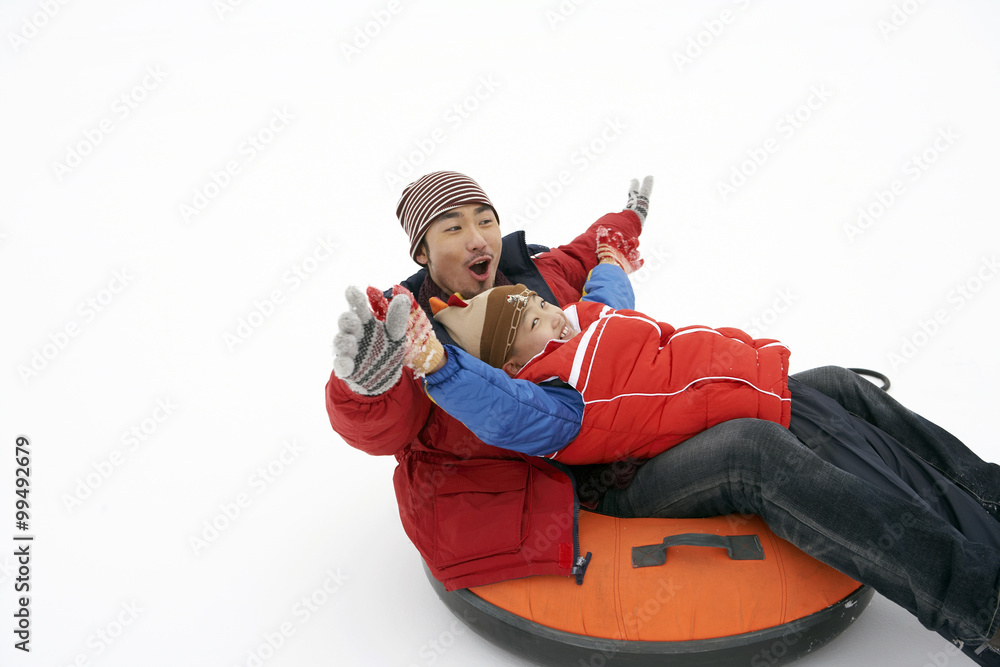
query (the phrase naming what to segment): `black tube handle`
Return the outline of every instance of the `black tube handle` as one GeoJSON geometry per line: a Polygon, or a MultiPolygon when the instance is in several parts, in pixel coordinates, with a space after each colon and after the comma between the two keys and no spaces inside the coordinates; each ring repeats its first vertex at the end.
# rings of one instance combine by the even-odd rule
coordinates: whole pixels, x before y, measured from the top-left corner
{"type": "Polygon", "coordinates": [[[887,392],[890,389],[891,383],[887,376],[877,371],[860,368],[849,368],[848,370],[852,371],[857,374],[863,376],[867,376],[878,380],[881,384],[881,389],[887,392]]]}
{"type": "Polygon", "coordinates": [[[726,548],[731,560],[764,560],[765,556],[761,543],[757,535],[747,535],[725,536],[701,533],[686,533],[667,537],[659,544],[632,547],[632,564],[634,568],[658,566],[665,564],[667,555],[667,547],[681,545],[726,548]]]}

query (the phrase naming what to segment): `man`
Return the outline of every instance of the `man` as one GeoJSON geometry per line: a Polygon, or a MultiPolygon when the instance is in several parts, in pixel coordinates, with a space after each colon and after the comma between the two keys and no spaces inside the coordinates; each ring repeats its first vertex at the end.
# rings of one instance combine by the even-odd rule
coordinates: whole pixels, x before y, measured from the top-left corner
{"type": "MultiPolygon", "coordinates": [[[[600,496],[597,511],[620,517],[694,517],[743,513],[759,515],[777,535],[905,607],[924,625],[951,640],[980,665],[1000,664],[1000,467],[982,460],[949,433],[899,404],[881,390],[846,369],[827,367],[789,377],[793,403],[790,428],[758,419],[735,419],[712,427],[642,464],[629,483],[600,496]]],[[[394,478],[404,527],[439,579],[452,589],[534,574],[582,574],[586,566],[574,537],[577,501],[566,467],[485,444],[434,406],[415,383],[411,372],[400,372],[406,333],[409,296],[395,297],[389,309],[402,307],[402,318],[386,313],[383,322],[372,317],[359,293],[341,323],[334,374],[326,390],[332,425],[349,443],[371,453],[395,454],[400,462],[394,478]]],[[[596,263],[594,227],[560,252],[581,260],[543,263],[544,253],[532,259],[520,238],[520,259],[508,267],[510,237],[503,240],[496,278],[488,277],[494,258],[489,239],[485,194],[477,193],[425,208],[434,218],[415,218],[408,227],[415,260],[432,265],[406,282],[422,303],[431,296],[449,296],[435,280],[474,289],[511,279],[541,294],[548,276],[578,276],[579,264],[596,263]],[[445,217],[432,235],[428,232],[442,214],[470,204],[473,210],[445,217]],[[465,254],[456,251],[447,234],[466,234],[465,254]],[[454,271],[440,271],[447,255],[454,271]],[[472,228],[454,224],[458,220],[475,222],[472,228]]],[[[634,184],[628,209],[636,212],[618,216],[622,234],[638,236],[649,198],[634,184]]],[[[407,198],[436,199],[417,183],[401,200],[401,221],[407,229],[407,198]]],[[[578,290],[549,301],[563,305],[579,298],[578,290]]],[[[543,386],[521,381],[517,391],[546,390],[543,386]]],[[[616,216],[606,216],[596,224],[608,225],[616,216]]],[[[553,417],[539,412],[538,421],[553,417]]]]}
{"type": "MultiPolygon", "coordinates": [[[[537,458],[486,445],[459,422],[435,407],[410,369],[403,366],[403,333],[372,317],[360,292],[347,292],[352,311],[342,316],[333,373],[326,387],[326,403],[332,426],[349,444],[371,454],[397,456],[394,484],[403,527],[436,577],[450,590],[536,574],[582,575],[586,564],[580,553],[575,529],[579,506],[573,479],[565,467],[537,458]]],[[[496,285],[523,283],[552,303],[567,305],[579,300],[588,273],[597,263],[596,238],[598,226],[609,227],[632,239],[640,234],[646,215],[653,179],[632,182],[625,211],[603,217],[570,243],[550,249],[526,244],[522,230],[502,237],[496,208],[481,187],[468,176],[454,172],[434,172],[406,187],[397,207],[397,215],[410,240],[410,255],[423,268],[402,283],[430,317],[430,297],[447,299],[456,292],[468,298],[496,285]]],[[[442,343],[452,342],[444,329],[435,322],[435,333],[442,343]]],[[[408,297],[396,297],[388,308],[409,307],[408,297]]]]}

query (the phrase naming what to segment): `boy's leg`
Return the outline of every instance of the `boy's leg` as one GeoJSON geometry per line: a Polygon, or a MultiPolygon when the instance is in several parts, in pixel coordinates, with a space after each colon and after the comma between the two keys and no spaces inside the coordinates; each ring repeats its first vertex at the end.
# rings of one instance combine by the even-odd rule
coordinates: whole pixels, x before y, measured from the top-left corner
{"type": "Polygon", "coordinates": [[[855,373],[844,368],[829,366],[794,374],[794,379],[816,389],[834,399],[848,411],[889,434],[912,453],[933,467],[972,496],[994,517],[1000,519],[1000,466],[983,460],[953,435],[921,416],[909,410],[884,391],[855,373]]]}
{"type": "Polygon", "coordinates": [[[759,515],[775,533],[809,554],[876,590],[914,614],[924,626],[970,642],[986,642],[1000,627],[997,611],[1000,580],[1000,550],[968,540],[923,503],[915,502],[848,473],[822,459],[779,424],[745,418],[720,424],[645,462],[627,489],[609,489],[598,509],[604,513],[626,517],[698,517],[745,513],[759,515]]]}

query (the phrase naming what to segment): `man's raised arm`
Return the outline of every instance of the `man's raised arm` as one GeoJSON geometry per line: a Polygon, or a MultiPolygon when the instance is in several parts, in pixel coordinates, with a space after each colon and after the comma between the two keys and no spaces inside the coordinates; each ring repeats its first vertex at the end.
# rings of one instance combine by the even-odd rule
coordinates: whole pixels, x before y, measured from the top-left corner
{"type": "Polygon", "coordinates": [[[554,285],[549,282],[560,305],[564,307],[579,300],[589,273],[598,264],[597,245],[597,232],[602,227],[619,233],[628,238],[637,238],[642,231],[648,210],[653,181],[652,176],[646,176],[641,185],[634,179],[630,186],[627,205],[622,211],[603,215],[570,243],[559,246],[539,255],[535,259],[536,266],[547,276],[555,274],[563,277],[564,283],[554,285]],[[550,271],[550,267],[557,270],[550,271]]]}
{"type": "Polygon", "coordinates": [[[391,455],[414,439],[427,420],[432,404],[404,364],[407,360],[407,326],[410,315],[412,295],[397,294],[390,303],[373,296],[372,306],[376,312],[369,311],[369,302],[359,289],[352,287],[347,290],[348,309],[338,320],[339,331],[334,340],[334,370],[326,387],[326,406],[332,427],[350,445],[374,455],[391,455]]]}

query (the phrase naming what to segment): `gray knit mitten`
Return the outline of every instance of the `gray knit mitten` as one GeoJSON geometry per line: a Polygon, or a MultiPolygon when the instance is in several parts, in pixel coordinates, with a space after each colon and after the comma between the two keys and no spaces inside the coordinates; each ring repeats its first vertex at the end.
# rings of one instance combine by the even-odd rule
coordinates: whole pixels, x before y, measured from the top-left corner
{"type": "Polygon", "coordinates": [[[359,288],[352,286],[345,291],[350,310],[341,315],[338,322],[339,330],[333,341],[335,374],[346,382],[349,388],[356,393],[368,396],[382,394],[391,388],[400,378],[406,349],[405,339],[410,310],[410,298],[403,294],[396,295],[377,319],[369,308],[369,302],[359,288]]]}
{"type": "Polygon", "coordinates": [[[643,179],[641,187],[637,179],[633,179],[630,185],[626,210],[632,210],[639,216],[641,225],[644,225],[649,206],[649,200],[653,184],[653,176],[647,176],[643,179]]]}

